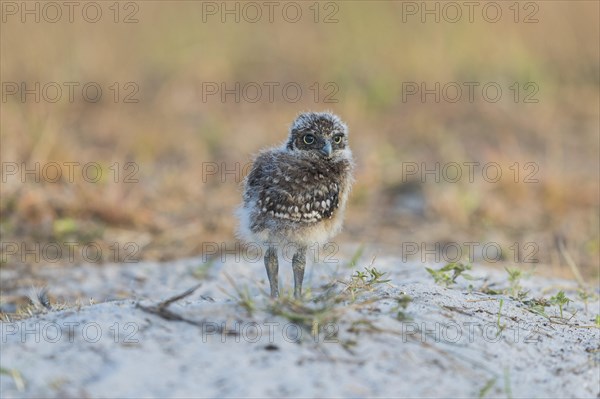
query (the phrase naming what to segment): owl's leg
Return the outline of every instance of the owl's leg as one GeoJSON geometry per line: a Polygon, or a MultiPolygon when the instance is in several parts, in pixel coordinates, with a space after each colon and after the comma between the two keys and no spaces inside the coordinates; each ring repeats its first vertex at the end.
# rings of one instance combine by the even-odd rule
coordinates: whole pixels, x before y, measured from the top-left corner
{"type": "Polygon", "coordinates": [[[304,275],[306,260],[306,247],[300,247],[292,259],[292,265],[294,277],[294,298],[300,298],[301,296],[303,279],[304,275]]]}
{"type": "Polygon", "coordinates": [[[274,298],[279,296],[278,283],[278,264],[277,251],[275,247],[269,246],[266,252],[264,259],[268,277],[270,285],[271,295],[274,298]]]}

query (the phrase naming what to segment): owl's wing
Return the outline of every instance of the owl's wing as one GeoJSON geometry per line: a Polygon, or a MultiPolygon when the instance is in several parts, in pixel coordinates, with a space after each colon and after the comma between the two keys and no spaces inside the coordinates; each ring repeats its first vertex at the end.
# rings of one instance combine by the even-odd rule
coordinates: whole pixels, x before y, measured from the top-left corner
{"type": "Polygon", "coordinates": [[[331,217],[339,205],[340,186],[341,182],[337,179],[329,177],[332,171],[327,166],[304,159],[299,158],[284,152],[271,152],[259,155],[256,159],[252,169],[247,178],[246,189],[244,196],[245,202],[256,201],[256,208],[258,212],[270,217],[288,220],[295,222],[314,223],[331,217]]]}

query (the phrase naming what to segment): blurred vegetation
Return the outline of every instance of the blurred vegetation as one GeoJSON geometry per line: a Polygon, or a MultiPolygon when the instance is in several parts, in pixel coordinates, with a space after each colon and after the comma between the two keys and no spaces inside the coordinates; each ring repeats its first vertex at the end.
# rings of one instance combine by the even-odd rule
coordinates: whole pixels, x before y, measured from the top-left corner
{"type": "MultiPolygon", "coordinates": [[[[538,268],[559,276],[573,277],[555,241],[564,240],[569,255],[586,276],[597,278],[599,253],[599,5],[595,2],[539,2],[538,23],[514,23],[504,2],[505,18],[492,25],[475,13],[475,21],[423,23],[416,16],[402,22],[402,2],[338,2],[337,23],[315,23],[308,14],[297,23],[288,23],[275,13],[275,22],[221,22],[218,16],[202,21],[202,2],[138,2],[137,24],[114,23],[108,16],[93,25],[78,18],[72,23],[21,23],[13,18],[2,24],[0,76],[3,82],[98,82],[104,91],[100,102],[86,102],[76,93],[75,101],[22,101],[14,95],[1,103],[1,162],[33,163],[96,162],[102,167],[102,179],[94,183],[86,182],[76,167],[74,181],[49,182],[29,176],[25,183],[11,175],[2,182],[1,228],[2,242],[97,242],[104,250],[105,260],[123,260],[127,251],[112,259],[111,244],[137,243],[139,259],[165,260],[201,254],[205,242],[233,242],[236,222],[231,212],[240,201],[240,176],[206,175],[208,162],[240,171],[258,149],[284,141],[289,124],[299,111],[332,109],[348,123],[358,171],[341,242],[377,243],[392,251],[401,251],[401,243],[497,242],[504,248],[506,262],[514,261],[510,246],[518,241],[523,259],[526,243],[537,243],[538,268]],[[471,103],[465,94],[455,103],[411,96],[403,100],[403,82],[425,82],[430,89],[437,82],[497,82],[504,91],[501,99],[494,103],[483,100],[480,85],[471,103]],[[300,101],[286,101],[278,88],[271,103],[265,93],[257,103],[202,95],[203,82],[234,83],[296,82],[304,89],[300,101]],[[452,162],[498,163],[503,173],[498,183],[487,183],[476,166],[473,183],[466,178],[467,167],[458,183],[404,173],[408,162],[432,169],[438,161],[442,165],[452,162]],[[524,103],[526,82],[537,84],[536,103],[524,103]],[[135,83],[137,103],[124,103],[126,82],[135,83]],[[327,81],[337,85],[336,103],[324,103],[327,81]],[[535,163],[537,182],[525,183],[526,163],[535,163]],[[133,175],[137,182],[126,183],[128,161],[140,167],[133,175]],[[117,103],[109,86],[118,81],[121,89],[117,103]],[[516,82],[521,86],[518,102],[509,87],[516,82]],[[510,167],[518,161],[520,176],[517,183],[510,167]],[[320,91],[318,102],[309,88],[317,81],[320,91]],[[115,161],[119,164],[120,176],[115,180],[115,161]]],[[[2,267],[37,266],[27,259],[11,258],[2,267]]],[[[310,3],[301,3],[306,14],[310,3]]]]}

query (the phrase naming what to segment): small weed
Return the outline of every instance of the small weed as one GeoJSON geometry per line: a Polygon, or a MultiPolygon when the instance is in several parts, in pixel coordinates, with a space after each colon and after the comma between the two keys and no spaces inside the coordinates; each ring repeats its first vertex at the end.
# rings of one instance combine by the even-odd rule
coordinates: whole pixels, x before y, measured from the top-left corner
{"type": "Polygon", "coordinates": [[[316,336],[320,327],[335,323],[339,320],[340,308],[336,308],[337,300],[332,294],[323,300],[316,306],[313,304],[302,302],[290,297],[280,297],[278,300],[270,302],[267,308],[268,312],[274,315],[283,317],[307,331],[316,336]]]}
{"type": "Polygon", "coordinates": [[[598,315],[596,315],[595,321],[595,325],[598,327],[600,327],[600,314],[598,315]]]}
{"type": "Polygon", "coordinates": [[[238,304],[244,308],[250,316],[251,316],[256,309],[256,305],[249,292],[248,287],[244,287],[244,289],[239,291],[238,292],[238,304]]]}
{"type": "Polygon", "coordinates": [[[349,263],[348,262],[348,267],[350,267],[351,268],[356,266],[359,260],[362,256],[364,251],[364,244],[361,244],[357,249],[353,255],[349,263]]]}
{"type": "Polygon", "coordinates": [[[497,323],[498,331],[497,336],[499,336],[505,328],[506,327],[505,325],[501,325],[500,320],[501,316],[501,312],[503,305],[503,299],[500,299],[500,303],[498,312],[497,323]]]}
{"type": "Polygon", "coordinates": [[[514,298],[516,299],[520,302],[522,302],[527,298],[529,294],[529,290],[525,290],[527,291],[520,291],[518,292],[516,297],[514,298]]]}
{"type": "Polygon", "coordinates": [[[504,370],[504,388],[506,395],[508,399],[512,399],[512,393],[510,375],[510,371],[507,367],[504,370]]]}
{"type": "Polygon", "coordinates": [[[395,298],[397,303],[394,307],[392,311],[396,313],[396,319],[399,321],[403,321],[410,320],[410,318],[405,312],[408,305],[413,299],[409,296],[404,294],[395,298]]]}
{"type": "Polygon", "coordinates": [[[456,282],[456,279],[460,276],[468,280],[473,280],[473,277],[463,272],[471,270],[472,266],[470,264],[466,264],[458,262],[453,262],[447,264],[443,267],[437,270],[426,268],[427,272],[434,278],[435,283],[448,287],[452,285],[456,282]]]}
{"type": "Polygon", "coordinates": [[[561,290],[554,296],[550,298],[550,302],[558,306],[560,311],[560,316],[562,320],[563,318],[563,308],[570,302],[572,302],[572,300],[565,296],[564,292],[561,290]]]}
{"type": "MultiPolygon", "coordinates": [[[[315,337],[323,330],[326,334],[328,339],[333,338],[338,339],[337,335],[340,321],[344,319],[345,314],[353,309],[358,310],[366,309],[375,302],[386,299],[378,297],[372,298],[364,296],[373,290],[376,285],[386,283],[391,280],[384,278],[385,273],[379,271],[374,267],[367,267],[362,271],[356,271],[349,280],[333,282],[325,286],[323,292],[309,300],[300,301],[290,297],[281,297],[274,301],[269,301],[267,306],[264,310],[273,315],[283,317],[294,323],[315,337]],[[327,330],[332,328],[335,330],[333,334],[327,330]],[[344,287],[339,289],[341,283],[344,287]]],[[[358,333],[368,330],[373,331],[378,331],[367,318],[353,321],[350,332],[358,333]]],[[[408,295],[397,298],[399,312],[401,305],[404,309],[410,301],[408,295]]],[[[352,345],[351,341],[339,340],[342,346],[349,350],[352,345]]]]}
{"type": "Polygon", "coordinates": [[[545,309],[546,307],[551,305],[551,303],[547,300],[543,298],[537,298],[539,299],[534,299],[523,301],[523,302],[528,308],[532,313],[538,314],[544,317],[549,319],[550,317],[546,314],[545,309]]]}
{"type": "Polygon", "coordinates": [[[21,374],[18,370],[14,369],[9,369],[2,367],[0,367],[0,374],[4,374],[10,376],[13,380],[17,389],[19,392],[23,392],[25,389],[25,383],[23,378],[21,374]]]}
{"type": "MultiPolygon", "coordinates": [[[[331,285],[323,294],[309,302],[299,301],[291,297],[281,297],[275,301],[271,301],[265,310],[273,315],[283,317],[307,331],[314,337],[319,335],[320,330],[326,331],[327,339],[337,338],[339,321],[343,319],[343,315],[350,310],[363,308],[384,298],[367,299],[359,302],[356,301],[356,295],[368,292],[368,287],[356,292],[350,292],[345,289],[341,291],[335,289],[331,285]],[[332,327],[334,331],[329,331],[332,327]]],[[[366,319],[362,319],[353,322],[352,327],[360,324],[371,325],[370,321],[366,319]]],[[[358,329],[352,332],[359,333],[358,329]]],[[[345,342],[341,339],[339,342],[345,342]]]]}
{"type": "Polygon", "coordinates": [[[500,290],[493,289],[487,286],[485,286],[481,288],[480,287],[479,292],[489,295],[493,295],[494,296],[503,294],[503,292],[504,291],[500,290]]]}
{"type": "Polygon", "coordinates": [[[551,317],[545,312],[545,308],[539,305],[533,305],[535,306],[531,306],[529,309],[531,312],[539,315],[549,319],[551,317]]]}
{"type": "Polygon", "coordinates": [[[205,279],[208,275],[208,274],[214,263],[215,259],[217,259],[216,257],[211,259],[210,259],[205,263],[203,263],[195,267],[191,272],[193,277],[199,280],[205,279]]]}
{"type": "Polygon", "coordinates": [[[521,300],[525,298],[528,292],[522,292],[522,287],[520,283],[525,274],[521,269],[515,268],[508,268],[504,268],[508,274],[509,287],[507,293],[510,297],[515,298],[521,300]]]}
{"type": "Polygon", "coordinates": [[[483,386],[479,392],[478,397],[478,398],[483,399],[487,394],[494,386],[495,385],[497,380],[496,378],[491,378],[493,379],[488,380],[484,386],[483,386]]]}
{"type": "Polygon", "coordinates": [[[66,383],[68,383],[68,379],[61,377],[60,377],[50,381],[48,385],[54,390],[61,390],[66,383]]]}
{"type": "Polygon", "coordinates": [[[372,321],[365,319],[361,319],[359,320],[353,321],[347,331],[351,333],[358,334],[366,332],[372,332],[379,331],[379,330],[374,324],[372,321]]]}
{"type": "Polygon", "coordinates": [[[247,286],[240,288],[231,277],[225,272],[225,276],[235,290],[235,295],[228,294],[232,299],[236,300],[238,305],[245,309],[249,316],[253,316],[252,315],[256,309],[256,305],[249,291],[247,286]]]}
{"type": "Polygon", "coordinates": [[[356,271],[351,277],[350,282],[342,282],[347,285],[345,290],[349,292],[352,297],[352,301],[354,301],[359,293],[372,290],[377,284],[383,284],[392,280],[388,279],[383,279],[383,276],[387,273],[378,271],[375,267],[365,267],[363,271],[356,271]]]}
{"type": "Polygon", "coordinates": [[[581,289],[579,290],[578,291],[578,296],[580,300],[584,303],[585,312],[588,313],[588,303],[590,299],[595,300],[597,296],[594,294],[582,289],[581,289]]]}
{"type": "Polygon", "coordinates": [[[387,273],[378,271],[375,267],[369,268],[365,266],[365,272],[358,271],[351,277],[354,279],[360,279],[365,285],[369,286],[371,285],[385,283],[390,281],[389,279],[385,280],[380,279],[387,273]]]}

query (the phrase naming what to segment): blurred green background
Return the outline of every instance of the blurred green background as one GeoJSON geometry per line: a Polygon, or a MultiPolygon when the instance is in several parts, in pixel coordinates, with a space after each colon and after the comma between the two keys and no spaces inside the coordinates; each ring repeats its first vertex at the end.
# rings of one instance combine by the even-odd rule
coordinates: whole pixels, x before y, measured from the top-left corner
{"type": "MultiPolygon", "coordinates": [[[[257,150],[284,141],[289,125],[299,111],[331,109],[348,123],[358,170],[344,231],[336,240],[341,243],[365,243],[398,254],[404,242],[435,243],[495,242],[503,248],[503,262],[525,264],[530,242],[537,246],[538,271],[564,277],[573,277],[564,256],[570,257],[586,277],[598,278],[599,240],[599,2],[580,1],[498,2],[502,15],[496,23],[486,21],[479,2],[470,21],[464,3],[458,22],[447,2],[426,2],[429,8],[439,7],[439,16],[422,14],[424,3],[386,1],[296,2],[303,14],[298,22],[291,22],[296,6],[284,17],[285,2],[277,2],[270,22],[267,7],[258,1],[263,16],[253,24],[255,10],[237,2],[143,1],[117,3],[100,1],[102,16],[95,24],[84,20],[80,6],[69,23],[66,8],[60,21],[52,23],[53,9],[40,10],[40,23],[4,7],[1,34],[1,158],[4,165],[39,165],[41,177],[3,174],[0,229],[3,243],[95,242],[103,248],[103,261],[124,261],[127,249],[115,256],[110,246],[137,243],[136,259],[163,260],[199,255],[205,242],[224,242],[232,248],[236,223],[232,213],[239,202],[241,174],[221,176],[222,168],[241,171],[257,150]],[[67,180],[65,162],[99,163],[104,176],[96,183],[86,182],[76,167],[74,181],[67,180]],[[433,175],[407,174],[407,164],[441,169],[453,161],[463,166],[463,177],[454,183],[451,169],[437,181],[433,175]],[[480,165],[470,182],[463,162],[498,163],[503,177],[493,184],[483,179],[480,165]],[[236,84],[248,88],[237,103],[234,95],[208,94],[205,89],[236,84]],[[99,102],[91,102],[82,97],[81,87],[93,81],[103,89],[99,102]],[[63,166],[63,179],[50,182],[40,169],[51,161],[63,166]],[[440,102],[432,96],[408,95],[406,88],[433,88],[440,83],[440,102]],[[495,103],[483,96],[481,87],[490,82],[502,89],[502,97],[495,103]],[[282,87],[289,83],[300,86],[303,94],[296,103],[285,97],[282,87]],[[40,101],[13,90],[24,82],[30,90],[40,81],[40,101]],[[63,87],[62,97],[54,103],[50,85],[44,97],[43,86],[52,81],[63,87]],[[72,103],[64,82],[78,82],[72,103]],[[464,82],[478,82],[471,102],[464,82]],[[265,82],[274,82],[274,98],[271,102],[265,82]],[[455,86],[464,88],[460,100],[453,102],[455,86]],[[221,15],[223,7],[239,11],[239,23],[235,14],[221,15]],[[260,99],[254,102],[256,84],[263,89],[260,99]],[[522,249],[515,259],[513,243],[522,249]]],[[[4,256],[2,267],[32,271],[47,264],[19,254],[4,256]]],[[[82,260],[78,251],[72,265],[82,260]]],[[[2,281],[4,291],[12,283],[2,281]]]]}

